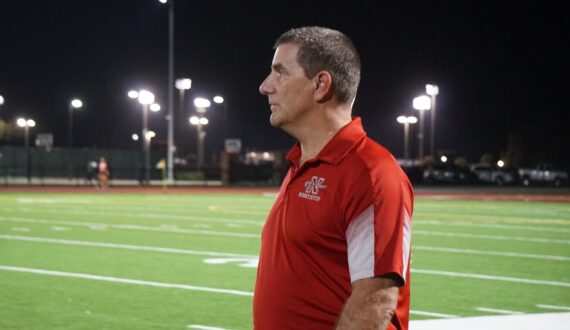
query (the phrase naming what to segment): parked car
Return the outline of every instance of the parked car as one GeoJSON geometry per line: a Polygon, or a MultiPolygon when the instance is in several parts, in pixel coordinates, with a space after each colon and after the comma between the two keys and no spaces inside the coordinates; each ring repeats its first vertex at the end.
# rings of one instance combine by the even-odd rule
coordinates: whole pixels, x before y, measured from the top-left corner
{"type": "Polygon", "coordinates": [[[471,184],[477,182],[476,176],[470,172],[468,168],[460,167],[451,164],[443,163],[429,165],[424,169],[422,177],[424,182],[430,184],[442,183],[443,184],[471,184]]]}
{"type": "Polygon", "coordinates": [[[481,163],[482,164],[474,164],[470,166],[470,171],[476,175],[479,182],[482,183],[487,183],[496,184],[500,186],[507,184],[514,184],[518,182],[518,173],[517,169],[513,168],[503,168],[481,163]]]}
{"type": "Polygon", "coordinates": [[[567,184],[568,180],[568,174],[566,171],[558,170],[554,169],[551,164],[544,163],[539,165],[535,168],[521,168],[518,170],[520,179],[523,185],[528,186],[532,184],[540,183],[545,184],[551,184],[557,187],[567,184]]]}

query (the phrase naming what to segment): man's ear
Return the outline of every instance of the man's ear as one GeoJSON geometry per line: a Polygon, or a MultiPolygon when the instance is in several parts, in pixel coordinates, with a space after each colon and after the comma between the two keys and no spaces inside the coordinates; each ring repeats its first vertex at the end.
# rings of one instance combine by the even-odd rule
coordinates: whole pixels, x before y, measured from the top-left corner
{"type": "Polygon", "coordinates": [[[319,102],[323,102],[327,101],[332,98],[334,89],[333,87],[332,78],[329,72],[325,71],[320,71],[314,78],[314,93],[313,93],[315,101],[319,102]]]}

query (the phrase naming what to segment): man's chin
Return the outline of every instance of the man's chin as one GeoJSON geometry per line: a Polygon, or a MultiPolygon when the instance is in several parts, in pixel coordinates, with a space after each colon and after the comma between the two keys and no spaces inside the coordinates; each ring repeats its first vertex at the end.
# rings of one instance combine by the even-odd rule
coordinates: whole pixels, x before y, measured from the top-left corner
{"type": "Polygon", "coordinates": [[[270,117],[269,121],[271,126],[277,128],[281,127],[282,123],[282,122],[278,120],[274,114],[273,113],[270,117]]]}

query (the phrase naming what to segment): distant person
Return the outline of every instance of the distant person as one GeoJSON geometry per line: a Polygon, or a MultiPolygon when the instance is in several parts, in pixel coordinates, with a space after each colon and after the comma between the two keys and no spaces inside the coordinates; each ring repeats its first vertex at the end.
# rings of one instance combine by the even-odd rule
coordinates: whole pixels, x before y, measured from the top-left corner
{"type": "Polygon", "coordinates": [[[98,172],[98,164],[96,161],[90,160],[87,164],[87,174],[86,176],[87,184],[92,185],[93,185],[93,180],[97,178],[96,177],[98,172]]]}
{"type": "Polygon", "coordinates": [[[268,97],[271,125],[281,129],[299,141],[286,156],[291,166],[283,182],[277,198],[269,214],[261,235],[261,247],[253,305],[254,330],[303,329],[408,329],[410,294],[410,247],[413,192],[409,181],[395,159],[386,149],[367,137],[359,117],[350,117],[360,78],[360,58],[351,40],[341,32],[319,27],[305,27],[287,31],[277,40],[270,73],[260,86],[260,92],[268,97]]]}
{"type": "Polygon", "coordinates": [[[102,192],[108,191],[109,187],[109,185],[108,181],[110,173],[108,165],[106,159],[103,157],[101,157],[98,166],[98,178],[100,191],[104,191],[102,192]]]}

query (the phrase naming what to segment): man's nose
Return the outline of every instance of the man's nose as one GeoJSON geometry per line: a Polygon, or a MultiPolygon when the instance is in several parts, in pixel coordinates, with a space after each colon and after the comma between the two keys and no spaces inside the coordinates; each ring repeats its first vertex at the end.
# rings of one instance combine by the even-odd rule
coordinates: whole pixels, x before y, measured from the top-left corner
{"type": "Polygon", "coordinates": [[[274,88],[272,86],[269,81],[270,76],[267,76],[266,78],[261,84],[259,88],[259,92],[263,95],[267,95],[273,92],[274,88]]]}

